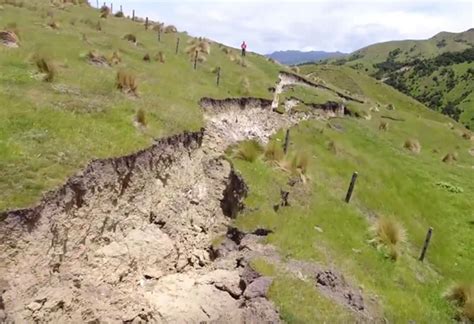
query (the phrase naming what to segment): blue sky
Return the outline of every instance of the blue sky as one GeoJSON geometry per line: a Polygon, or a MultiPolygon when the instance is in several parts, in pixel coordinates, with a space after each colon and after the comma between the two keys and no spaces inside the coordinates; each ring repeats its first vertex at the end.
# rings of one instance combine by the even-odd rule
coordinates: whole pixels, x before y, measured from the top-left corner
{"type": "MultiPolygon", "coordinates": [[[[443,1],[411,0],[328,1],[320,0],[307,1],[235,0],[205,1],[191,0],[183,1],[129,0],[112,0],[115,9],[122,5],[126,14],[130,14],[132,9],[136,10],[137,15],[175,25],[181,30],[186,30],[190,35],[206,37],[237,48],[243,40],[247,41],[250,50],[261,53],[269,53],[276,50],[294,49],[299,50],[318,50],[350,52],[365,46],[378,42],[399,39],[419,39],[428,38],[441,31],[459,32],[474,27],[474,0],[447,0],[443,1]]],[[[95,6],[96,0],[89,0],[95,6]]]]}

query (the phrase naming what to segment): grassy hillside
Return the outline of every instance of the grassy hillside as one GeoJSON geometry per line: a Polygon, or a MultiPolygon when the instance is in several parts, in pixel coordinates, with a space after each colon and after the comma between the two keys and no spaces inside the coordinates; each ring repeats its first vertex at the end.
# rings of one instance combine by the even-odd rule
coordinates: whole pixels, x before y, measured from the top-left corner
{"type": "Polygon", "coordinates": [[[198,64],[197,70],[193,70],[193,64],[186,52],[187,42],[191,37],[184,33],[162,33],[159,43],[157,31],[145,30],[144,24],[124,18],[109,17],[102,20],[98,11],[84,6],[63,5],[51,6],[48,1],[10,1],[0,1],[0,29],[14,28],[20,38],[20,48],[8,48],[0,44],[0,173],[0,210],[16,207],[23,207],[36,201],[43,192],[57,186],[91,159],[126,154],[150,145],[154,138],[202,127],[202,121],[198,101],[202,96],[223,97],[248,95],[271,98],[268,88],[275,84],[280,67],[267,61],[264,57],[249,53],[243,66],[239,64],[239,52],[230,49],[227,55],[218,43],[211,42],[206,61],[198,64]],[[118,70],[125,70],[136,77],[138,84],[138,97],[122,94],[116,87],[116,75],[118,70]],[[116,51],[122,59],[121,63],[108,67],[91,65],[86,57],[91,50],[108,58],[116,51]],[[44,82],[35,63],[35,55],[44,58],[52,64],[55,71],[53,82],[44,82]],[[136,127],[134,121],[139,110],[144,111],[146,127],[136,127]],[[219,66],[221,70],[220,86],[216,87],[216,75],[212,70],[219,66]],[[132,33],[138,41],[138,46],[122,38],[132,33]],[[156,62],[153,58],[159,52],[164,53],[165,63],[156,62]],[[151,63],[142,60],[147,53],[152,57],[151,63]],[[178,37],[180,41],[178,55],[175,51],[178,37]],[[54,22],[58,28],[49,27],[54,22]]]}
{"type": "MultiPolygon", "coordinates": [[[[267,228],[273,230],[266,240],[277,247],[283,261],[293,260],[308,261],[325,268],[333,268],[344,274],[348,281],[363,292],[367,303],[376,303],[373,313],[376,318],[393,323],[449,323],[462,316],[457,308],[442,296],[453,283],[472,283],[474,276],[474,200],[474,143],[461,125],[358,70],[347,66],[307,65],[300,67],[300,73],[315,82],[361,99],[365,103],[344,102],[352,115],[327,121],[308,120],[291,130],[288,158],[278,157],[272,164],[261,155],[253,163],[229,155],[249,186],[245,212],[237,217],[236,224],[243,229],[267,228]],[[407,237],[394,244],[377,244],[370,230],[384,215],[404,229],[407,237]],[[434,229],[432,242],[423,264],[417,260],[427,230],[430,225],[434,229]],[[353,171],[360,173],[350,205],[343,201],[353,171]],[[274,209],[280,198],[280,189],[288,190],[290,206],[274,209]],[[404,147],[408,139],[409,144],[418,142],[421,147],[419,154],[404,147]],[[441,162],[448,153],[452,154],[449,163],[441,162]]],[[[0,47],[0,210],[27,206],[38,200],[42,193],[55,187],[93,158],[121,155],[149,146],[155,138],[204,126],[198,100],[205,96],[218,98],[248,96],[272,98],[268,88],[274,86],[281,66],[271,63],[264,57],[250,53],[242,63],[237,51],[210,41],[210,52],[195,70],[186,49],[190,36],[184,32],[162,33],[159,43],[157,31],[145,30],[144,24],[117,17],[99,18],[99,11],[83,6],[63,5],[51,6],[49,1],[0,1],[0,29],[14,30],[20,37],[19,48],[0,47]],[[126,71],[128,83],[138,82],[137,95],[117,90],[116,77],[119,71],[126,71]],[[96,59],[102,55],[108,60],[116,51],[122,62],[108,66],[90,64],[92,50],[96,59]],[[221,85],[216,87],[215,67],[221,67],[221,85]],[[52,75],[52,80],[44,81],[38,67],[52,75]],[[127,34],[135,35],[138,43],[134,44],[123,38],[127,34]],[[152,59],[160,52],[164,55],[164,63],[152,59]],[[179,51],[175,54],[177,38],[181,40],[179,51]],[[144,61],[147,53],[152,60],[144,61]]],[[[269,296],[279,307],[283,320],[290,323],[344,323],[362,321],[359,315],[315,288],[314,279],[291,273],[270,258],[255,261],[254,266],[263,273],[275,277],[269,296]]],[[[312,105],[341,100],[334,92],[293,85],[280,98],[282,106],[288,98],[301,99],[298,109],[310,110],[312,105]]],[[[271,140],[280,149],[284,134],[283,130],[271,140]]],[[[453,41],[460,46],[466,43],[453,41]]]]}
{"type": "Polygon", "coordinates": [[[368,73],[401,91],[415,98],[434,110],[439,111],[463,123],[467,127],[474,129],[474,107],[473,103],[474,81],[474,28],[461,33],[452,33],[442,32],[427,40],[415,40],[395,41],[376,44],[361,49],[351,54],[348,58],[331,62],[338,64],[344,64],[368,73]]]}
{"type": "MultiPolygon", "coordinates": [[[[300,72],[318,82],[324,81],[327,85],[344,89],[363,98],[367,103],[356,106],[348,103],[352,110],[356,109],[363,118],[334,119],[329,122],[308,121],[300,125],[291,132],[290,159],[293,154],[305,154],[309,161],[304,177],[307,182],[300,187],[289,187],[287,179],[295,177],[261,158],[252,163],[233,159],[250,186],[249,210],[238,218],[238,225],[248,230],[262,227],[274,230],[267,242],[277,245],[285,259],[311,260],[320,264],[343,270],[349,280],[358,284],[369,297],[380,301],[383,317],[391,323],[448,323],[454,321],[455,311],[441,295],[455,282],[471,282],[474,275],[473,233],[474,227],[472,194],[474,189],[474,158],[468,151],[474,143],[461,138],[464,129],[458,125],[451,127],[451,120],[428,109],[416,101],[365,75],[348,67],[312,66],[304,66],[300,72]],[[369,228],[384,216],[394,220],[406,229],[406,242],[400,246],[398,259],[394,261],[370,242],[372,237],[369,228]],[[427,230],[430,226],[434,228],[433,240],[424,263],[417,261],[427,230]],[[349,205],[343,201],[353,171],[360,172],[354,197],[349,205]],[[290,191],[290,206],[275,211],[272,206],[278,202],[281,188],[290,191]],[[417,139],[421,145],[421,151],[418,155],[404,148],[406,139],[417,139]],[[458,152],[458,160],[452,165],[441,161],[448,152],[458,152]],[[379,130],[381,122],[388,122],[388,130],[379,130]],[[389,104],[395,105],[396,110],[387,109],[389,104]],[[458,193],[451,188],[457,188],[463,191],[458,193]]],[[[313,292],[311,282],[295,278],[271,262],[261,262],[257,266],[278,278],[271,292],[273,298],[281,308],[284,317],[288,322],[301,323],[315,322],[344,323],[357,321],[357,316],[313,292]]],[[[297,86],[292,95],[308,102],[318,102],[321,93],[297,86]]],[[[273,139],[278,143],[283,143],[284,131],[273,139]]]]}

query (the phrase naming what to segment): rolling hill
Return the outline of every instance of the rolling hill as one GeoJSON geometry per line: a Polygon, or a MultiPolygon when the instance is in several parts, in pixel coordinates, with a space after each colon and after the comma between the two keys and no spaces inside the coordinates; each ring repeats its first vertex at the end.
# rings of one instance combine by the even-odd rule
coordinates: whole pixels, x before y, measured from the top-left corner
{"type": "Polygon", "coordinates": [[[301,65],[298,73],[252,52],[243,60],[236,49],[186,33],[173,26],[126,18],[127,14],[94,9],[78,1],[0,0],[0,271],[0,322],[224,322],[351,323],[355,322],[424,323],[447,323],[473,320],[471,292],[474,275],[474,201],[474,137],[464,126],[355,68],[343,65],[301,65]],[[428,228],[434,232],[424,261],[418,261],[428,228]],[[353,172],[359,173],[350,202],[344,201],[353,172]],[[452,301],[445,297],[447,291],[462,292],[468,297],[452,301]]]}
{"type": "Polygon", "coordinates": [[[312,51],[307,51],[288,50],[284,51],[276,51],[270,54],[267,54],[266,56],[273,59],[282,64],[290,65],[294,65],[299,64],[318,61],[331,58],[338,58],[343,56],[347,54],[339,52],[312,51]]]}
{"type": "Polygon", "coordinates": [[[441,32],[427,40],[416,40],[394,41],[371,45],[356,51],[346,58],[330,62],[337,64],[344,64],[365,72],[379,79],[422,102],[432,109],[444,113],[461,122],[468,128],[474,128],[474,87],[474,29],[470,29],[464,32],[458,33],[441,32]]]}

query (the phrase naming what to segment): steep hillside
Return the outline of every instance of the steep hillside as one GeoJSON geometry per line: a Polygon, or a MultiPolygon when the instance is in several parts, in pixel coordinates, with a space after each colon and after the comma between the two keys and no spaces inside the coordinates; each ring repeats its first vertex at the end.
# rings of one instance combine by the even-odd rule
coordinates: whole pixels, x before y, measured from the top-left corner
{"type": "Polygon", "coordinates": [[[314,62],[326,59],[343,57],[346,54],[339,52],[312,51],[306,51],[308,52],[293,50],[288,50],[284,51],[278,51],[265,55],[283,64],[292,65],[311,62],[314,62]]]}
{"type": "Polygon", "coordinates": [[[145,28],[144,21],[111,16],[108,11],[56,1],[0,0],[0,72],[0,322],[96,323],[100,322],[147,323],[213,322],[218,323],[383,323],[444,323],[473,321],[474,247],[474,136],[462,125],[356,69],[345,66],[307,64],[296,74],[252,52],[242,61],[238,51],[210,40],[196,39],[169,26],[145,28]],[[429,227],[433,234],[423,262],[419,258],[429,227]],[[351,198],[345,198],[353,172],[359,172],[351,198]]]}
{"type": "Polygon", "coordinates": [[[469,128],[474,129],[474,106],[473,102],[474,84],[474,28],[461,33],[454,33],[442,32],[427,40],[412,40],[387,42],[369,46],[352,53],[348,58],[332,62],[338,64],[344,64],[368,73],[425,104],[432,109],[443,113],[462,123],[469,128]]]}

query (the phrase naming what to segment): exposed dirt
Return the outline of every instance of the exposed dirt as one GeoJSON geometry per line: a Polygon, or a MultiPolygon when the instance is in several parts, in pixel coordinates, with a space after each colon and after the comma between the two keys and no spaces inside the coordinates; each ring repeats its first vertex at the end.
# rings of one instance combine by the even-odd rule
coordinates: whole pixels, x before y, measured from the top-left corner
{"type": "Polygon", "coordinates": [[[277,114],[271,110],[271,101],[252,98],[222,101],[204,98],[201,102],[207,123],[206,130],[182,134],[159,140],[152,147],[127,156],[93,161],[80,173],[70,178],[64,186],[47,194],[37,206],[28,209],[8,211],[0,214],[0,322],[52,322],[56,323],[83,322],[137,323],[142,322],[221,322],[244,323],[279,322],[279,316],[272,303],[265,298],[271,279],[260,279],[247,265],[253,256],[275,255],[273,247],[256,244],[260,235],[269,234],[264,230],[241,236],[237,230],[224,241],[224,248],[217,251],[210,248],[213,239],[225,232],[233,218],[242,209],[247,187],[228,161],[222,157],[225,147],[241,140],[255,138],[263,142],[279,128],[291,126],[314,115],[308,114],[277,114]],[[246,247],[248,252],[244,254],[238,249],[246,247]]]}

